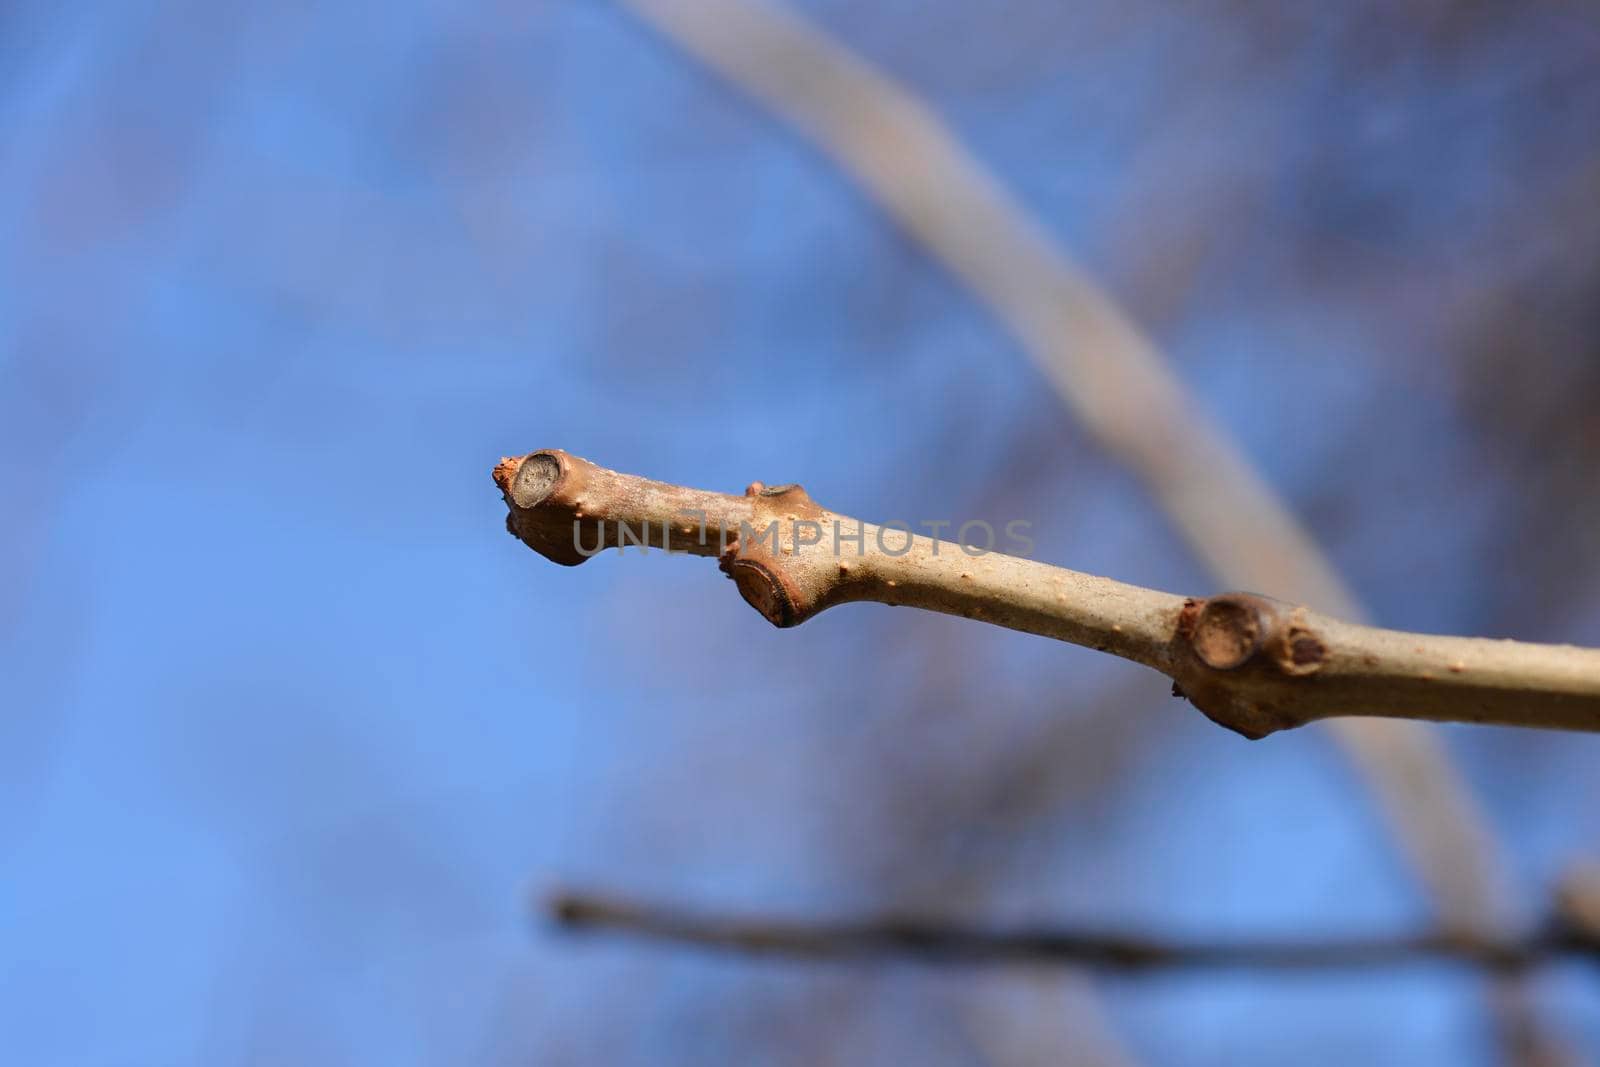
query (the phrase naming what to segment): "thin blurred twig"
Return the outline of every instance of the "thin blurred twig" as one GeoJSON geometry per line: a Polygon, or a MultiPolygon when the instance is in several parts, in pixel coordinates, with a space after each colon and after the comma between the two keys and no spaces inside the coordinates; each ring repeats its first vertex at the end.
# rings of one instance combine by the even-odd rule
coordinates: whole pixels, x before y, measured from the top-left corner
{"type": "Polygon", "coordinates": [[[891,916],[848,922],[806,921],[700,915],[667,907],[577,893],[563,893],[547,902],[547,912],[561,926],[573,929],[610,929],[640,936],[747,953],[824,958],[910,957],[934,962],[978,964],[1022,963],[1059,965],[1122,972],[1222,969],[1305,971],[1385,967],[1438,958],[1497,973],[1514,972],[1572,957],[1600,963],[1600,938],[1578,928],[1561,926],[1507,943],[1453,933],[1317,940],[1179,941],[1097,931],[1046,927],[995,929],[891,916]]]}

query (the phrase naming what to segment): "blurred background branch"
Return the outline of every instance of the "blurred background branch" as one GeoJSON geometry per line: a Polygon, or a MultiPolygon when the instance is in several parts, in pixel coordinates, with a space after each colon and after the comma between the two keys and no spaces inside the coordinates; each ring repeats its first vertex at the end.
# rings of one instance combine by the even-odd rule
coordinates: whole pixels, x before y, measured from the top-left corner
{"type": "Polygon", "coordinates": [[[1076,930],[1041,926],[994,929],[904,917],[878,917],[846,922],[710,915],[655,904],[568,891],[551,897],[543,907],[550,918],[564,928],[605,930],[689,945],[755,954],[823,958],[905,958],[949,963],[1048,964],[1118,972],[1227,969],[1286,971],[1384,967],[1442,958],[1493,973],[1513,973],[1573,957],[1600,964],[1600,933],[1563,922],[1512,941],[1493,941],[1453,932],[1366,938],[1236,941],[1167,941],[1085,928],[1076,930]]]}

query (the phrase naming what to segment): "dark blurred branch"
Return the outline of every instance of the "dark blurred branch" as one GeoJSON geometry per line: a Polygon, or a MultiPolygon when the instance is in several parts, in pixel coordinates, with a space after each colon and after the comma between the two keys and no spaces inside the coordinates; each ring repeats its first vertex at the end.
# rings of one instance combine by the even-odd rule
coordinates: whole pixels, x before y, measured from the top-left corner
{"type": "Polygon", "coordinates": [[[1171,941],[1096,931],[1042,927],[991,929],[890,916],[850,922],[833,922],[711,916],[657,905],[578,893],[561,893],[547,901],[548,915],[563,928],[608,930],[660,940],[746,953],[831,959],[903,957],[943,963],[988,964],[1050,964],[1124,972],[1203,969],[1316,970],[1382,967],[1442,959],[1494,972],[1516,971],[1568,957],[1600,961],[1600,936],[1563,924],[1524,939],[1500,942],[1451,933],[1293,941],[1171,941]]]}
{"type": "Polygon", "coordinates": [[[794,626],[839,603],[872,601],[947,613],[1094,648],[1155,668],[1212,720],[1251,739],[1332,716],[1375,716],[1600,731],[1600,650],[1471,638],[1411,634],[1347,623],[1259,595],[1235,593],[1196,600],[1011,556],[873,525],[825,510],[796,485],[768,488],[756,482],[742,497],[697,490],[612,471],[558,449],[503,460],[493,474],[507,504],[509,530],[551,561],[576,566],[604,546],[642,545],[719,558],[745,599],[777,627],[794,626]]]}

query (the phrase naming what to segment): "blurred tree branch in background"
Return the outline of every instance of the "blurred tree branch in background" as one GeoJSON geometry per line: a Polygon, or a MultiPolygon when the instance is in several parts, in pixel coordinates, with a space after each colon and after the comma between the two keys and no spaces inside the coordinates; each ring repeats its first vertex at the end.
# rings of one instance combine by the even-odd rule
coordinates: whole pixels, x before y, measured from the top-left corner
{"type": "Polygon", "coordinates": [[[1293,971],[1387,967],[1431,959],[1447,960],[1495,973],[1512,973],[1574,957],[1600,965],[1600,931],[1557,917],[1540,930],[1505,942],[1454,932],[1360,938],[1205,942],[1155,939],[1100,930],[1034,926],[994,929],[898,916],[883,916],[844,922],[707,915],[654,904],[576,892],[562,892],[545,901],[542,909],[557,925],[574,930],[608,930],[703,947],[757,954],[834,959],[865,958],[908,958],[952,964],[1047,964],[1116,972],[1235,969],[1293,971]]]}

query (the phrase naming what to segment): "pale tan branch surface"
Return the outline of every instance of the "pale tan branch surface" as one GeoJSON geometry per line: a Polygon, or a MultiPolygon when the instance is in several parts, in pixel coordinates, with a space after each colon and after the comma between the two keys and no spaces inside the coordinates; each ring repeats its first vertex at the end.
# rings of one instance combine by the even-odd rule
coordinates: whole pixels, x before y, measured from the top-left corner
{"type": "MultiPolygon", "coordinates": [[[[1225,586],[1265,590],[1353,622],[1364,621],[1359,606],[1310,537],[1224,430],[1208,417],[1168,367],[1147,336],[915,94],[796,13],[768,0],[622,0],[627,7],[666,38],[801,131],[998,318],[1051,383],[1066,406],[1107,453],[1139,476],[1191,547],[1225,586]]],[[[1445,924],[1482,930],[1498,928],[1509,919],[1505,867],[1476,803],[1439,740],[1420,723],[1347,717],[1328,724],[1381,805],[1407,856],[1430,889],[1445,924]]]]}
{"type": "Polygon", "coordinates": [[[1503,974],[1573,957],[1600,962],[1600,940],[1591,931],[1557,922],[1537,934],[1503,942],[1452,932],[1364,938],[1233,941],[1171,941],[1101,930],[1048,927],[983,928],[894,915],[845,922],[713,916],[663,906],[579,893],[562,893],[547,901],[548,915],[568,929],[604,929],[651,938],[737,952],[827,959],[914,958],[937,963],[996,964],[1050,964],[1124,972],[1220,969],[1303,971],[1381,967],[1441,958],[1503,974]]]}
{"type": "Polygon", "coordinates": [[[1174,689],[1216,722],[1252,739],[1334,716],[1372,716],[1600,731],[1600,650],[1486,639],[1411,634],[1348,623],[1264,596],[1236,592],[1202,599],[1155,591],[1038,562],[862,522],[821,508],[797,484],[770,488],[755,482],[742,497],[696,490],[611,471],[556,449],[503,460],[493,473],[509,508],[508,530],[558,564],[576,565],[605,547],[665,550],[717,557],[746,600],[775,626],[796,626],[831,606],[853,601],[873,601],[957,615],[1104,651],[1155,669],[1173,679],[1174,689]]]}

